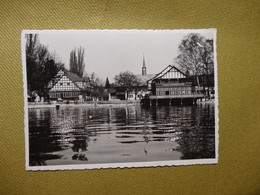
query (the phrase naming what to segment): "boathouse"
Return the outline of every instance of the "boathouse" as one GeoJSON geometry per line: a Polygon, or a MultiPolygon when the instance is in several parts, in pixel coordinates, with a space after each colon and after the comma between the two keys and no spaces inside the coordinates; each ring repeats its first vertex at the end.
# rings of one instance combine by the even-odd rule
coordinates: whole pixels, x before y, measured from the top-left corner
{"type": "Polygon", "coordinates": [[[77,75],[77,74],[70,72],[66,70],[59,70],[59,71],[54,78],[50,80],[47,87],[48,89],[49,98],[52,99],[79,99],[83,89],[85,85],[85,83],[82,78],[77,75]]]}
{"type": "Polygon", "coordinates": [[[195,103],[198,98],[202,98],[204,96],[201,94],[199,94],[195,92],[195,86],[192,78],[188,76],[181,71],[173,65],[170,65],[166,67],[166,68],[151,79],[147,81],[148,89],[150,93],[145,99],[143,102],[144,104],[155,105],[170,105],[188,103],[195,103]]]}

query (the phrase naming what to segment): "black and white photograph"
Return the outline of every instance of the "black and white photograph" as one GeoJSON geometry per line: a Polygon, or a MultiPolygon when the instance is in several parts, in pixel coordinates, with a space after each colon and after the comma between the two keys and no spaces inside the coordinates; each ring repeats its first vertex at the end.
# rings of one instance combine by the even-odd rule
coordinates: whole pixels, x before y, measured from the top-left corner
{"type": "Polygon", "coordinates": [[[217,29],[196,29],[192,30],[23,30],[21,35],[24,93],[26,170],[54,170],[147,167],[208,164],[216,164],[218,160],[218,98],[216,36],[217,29]]]}

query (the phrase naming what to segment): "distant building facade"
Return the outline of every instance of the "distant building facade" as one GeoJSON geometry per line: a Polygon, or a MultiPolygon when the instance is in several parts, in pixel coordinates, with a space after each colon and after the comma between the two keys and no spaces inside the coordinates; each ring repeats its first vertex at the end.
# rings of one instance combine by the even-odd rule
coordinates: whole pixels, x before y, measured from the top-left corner
{"type": "Polygon", "coordinates": [[[79,99],[80,95],[82,95],[82,91],[86,85],[86,84],[81,77],[80,77],[74,73],[70,72],[66,70],[59,70],[59,71],[54,78],[49,81],[48,85],[48,89],[49,93],[48,92],[49,98],[50,99],[79,99]]]}

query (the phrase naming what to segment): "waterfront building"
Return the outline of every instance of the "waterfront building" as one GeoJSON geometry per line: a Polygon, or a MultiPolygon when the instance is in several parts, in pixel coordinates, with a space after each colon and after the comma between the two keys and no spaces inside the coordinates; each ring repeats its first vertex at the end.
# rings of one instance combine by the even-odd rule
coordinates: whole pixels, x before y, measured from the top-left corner
{"type": "Polygon", "coordinates": [[[173,65],[169,65],[163,70],[154,77],[151,79],[147,81],[148,91],[149,89],[150,94],[146,97],[146,101],[143,102],[147,103],[147,99],[150,105],[154,104],[158,105],[159,104],[168,104],[170,105],[175,103],[180,104],[181,104],[185,101],[186,102],[190,102],[194,103],[198,98],[202,98],[204,96],[203,95],[196,92],[195,89],[194,79],[193,78],[188,76],[181,71],[173,65]]]}
{"type": "Polygon", "coordinates": [[[59,70],[59,71],[54,78],[50,80],[47,87],[48,89],[49,98],[52,99],[80,99],[82,96],[82,92],[86,84],[83,80],[84,79],[80,77],[76,74],[66,70],[59,70]]]}
{"type": "Polygon", "coordinates": [[[148,90],[151,91],[151,95],[162,96],[182,95],[187,94],[192,94],[192,83],[187,76],[175,67],[176,66],[168,65],[164,70],[159,73],[154,77],[147,82],[148,84],[148,90]]]}

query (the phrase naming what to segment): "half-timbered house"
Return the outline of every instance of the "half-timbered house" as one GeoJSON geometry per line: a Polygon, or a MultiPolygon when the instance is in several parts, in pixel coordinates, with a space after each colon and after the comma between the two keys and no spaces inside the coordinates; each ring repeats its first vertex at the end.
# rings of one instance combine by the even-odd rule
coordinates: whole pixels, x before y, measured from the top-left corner
{"type": "Polygon", "coordinates": [[[66,70],[59,70],[59,71],[54,78],[50,80],[48,84],[49,98],[52,99],[79,99],[79,95],[81,95],[83,90],[85,86],[85,82],[83,82],[83,79],[76,74],[68,71],[66,70]]]}
{"type": "Polygon", "coordinates": [[[177,100],[181,105],[184,99],[189,101],[192,102],[198,98],[202,97],[202,95],[195,92],[195,88],[194,84],[193,79],[182,72],[174,66],[170,65],[166,67],[166,68],[151,79],[147,81],[148,90],[150,91],[150,94],[148,99],[151,101],[150,104],[152,104],[152,99],[153,101],[154,99],[157,105],[159,101],[161,103],[164,99],[164,103],[166,102],[170,105],[177,100]]]}

